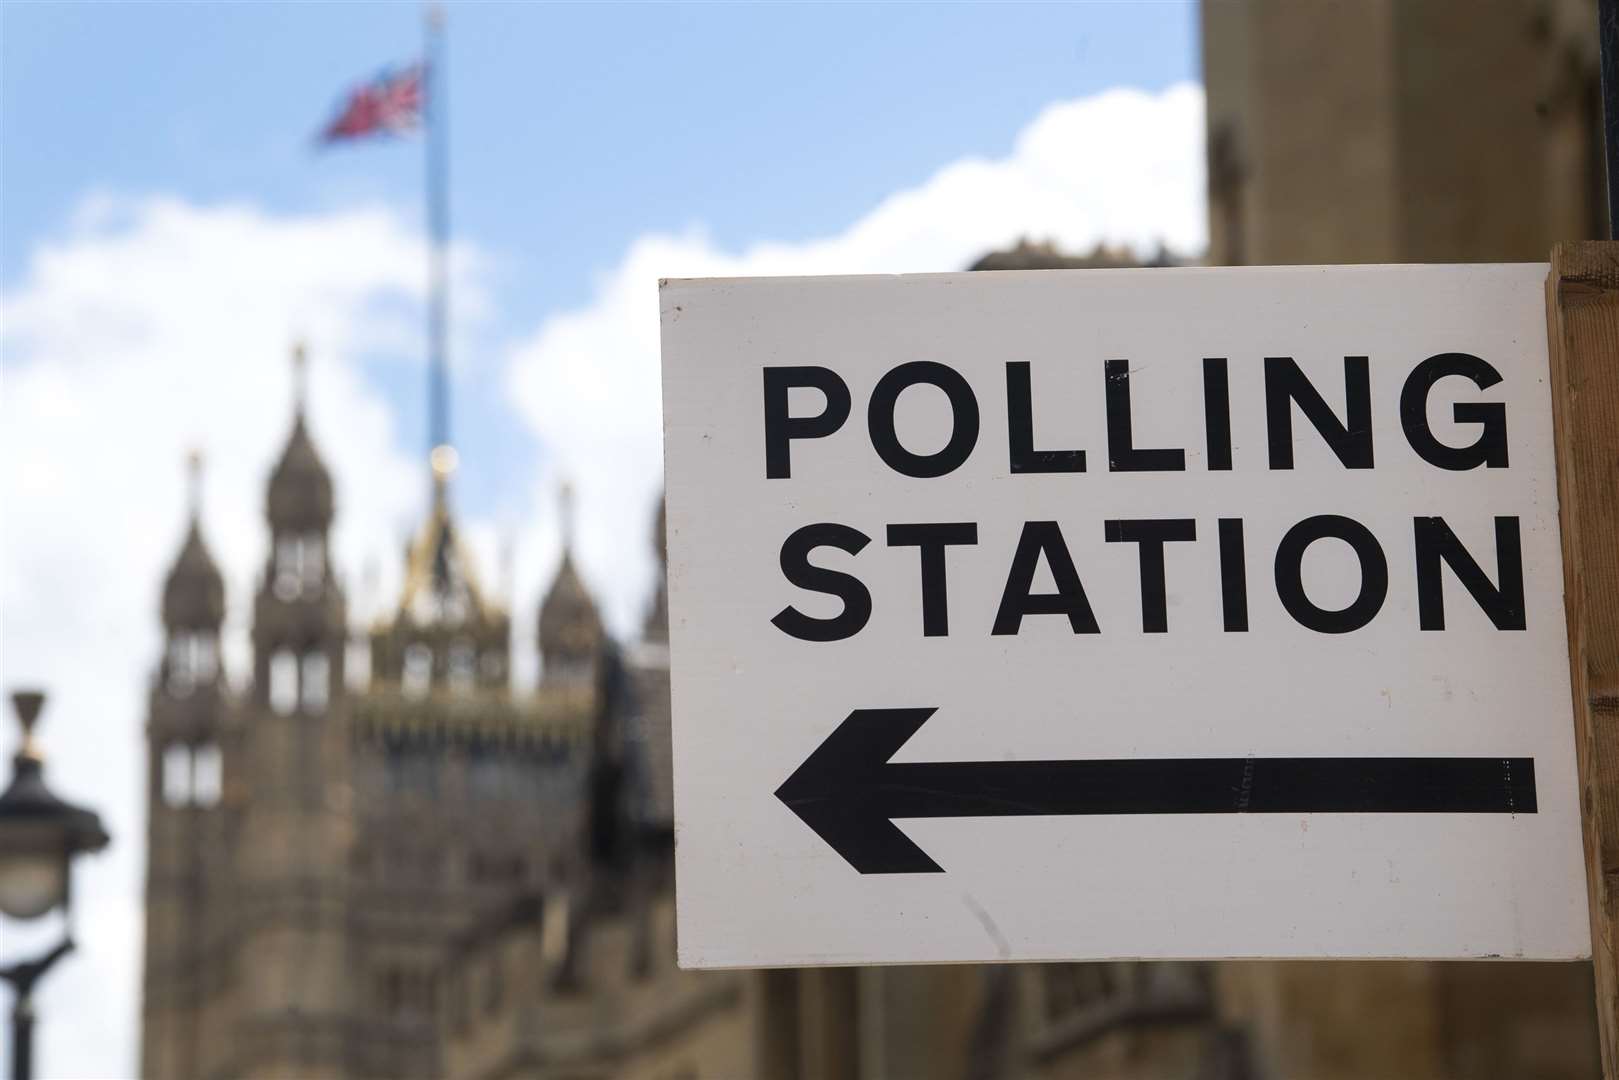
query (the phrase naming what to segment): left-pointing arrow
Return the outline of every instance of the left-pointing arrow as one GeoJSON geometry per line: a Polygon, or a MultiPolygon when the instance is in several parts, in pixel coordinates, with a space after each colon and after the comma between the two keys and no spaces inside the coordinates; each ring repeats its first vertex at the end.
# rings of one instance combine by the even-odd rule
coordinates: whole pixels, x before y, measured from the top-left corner
{"type": "Polygon", "coordinates": [[[1250,813],[1536,813],[1534,759],[1492,757],[1212,758],[896,763],[889,760],[934,713],[934,708],[853,710],[774,794],[861,874],[939,872],[943,869],[893,824],[893,819],[1004,816],[1250,813]]]}

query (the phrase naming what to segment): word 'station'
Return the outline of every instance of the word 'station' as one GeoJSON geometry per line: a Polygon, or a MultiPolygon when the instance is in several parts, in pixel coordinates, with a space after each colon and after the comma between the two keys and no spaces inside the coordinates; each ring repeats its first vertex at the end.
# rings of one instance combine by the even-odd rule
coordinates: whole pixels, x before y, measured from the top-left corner
{"type": "Polygon", "coordinates": [[[680,959],[689,966],[1215,956],[1582,956],[1588,949],[1567,675],[1540,265],[1069,272],[667,282],[662,293],[680,959]]]}

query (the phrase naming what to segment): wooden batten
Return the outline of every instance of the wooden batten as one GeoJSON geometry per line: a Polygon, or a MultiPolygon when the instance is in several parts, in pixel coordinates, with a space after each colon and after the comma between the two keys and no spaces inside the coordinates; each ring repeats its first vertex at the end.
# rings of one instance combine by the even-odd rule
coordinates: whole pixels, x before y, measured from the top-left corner
{"type": "Polygon", "coordinates": [[[1619,1078],[1619,841],[1619,241],[1561,243],[1552,251],[1546,296],[1571,671],[1592,930],[1592,943],[1604,1077],[1619,1078]]]}

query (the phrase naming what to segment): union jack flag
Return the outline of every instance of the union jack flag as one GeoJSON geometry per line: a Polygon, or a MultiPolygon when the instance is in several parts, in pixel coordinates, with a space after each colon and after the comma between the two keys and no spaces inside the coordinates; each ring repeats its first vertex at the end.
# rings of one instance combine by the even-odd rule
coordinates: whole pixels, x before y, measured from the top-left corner
{"type": "Polygon", "coordinates": [[[424,64],[416,63],[403,68],[385,70],[372,80],[354,89],[334,118],[321,132],[319,142],[326,143],[362,137],[377,133],[399,134],[413,131],[420,125],[425,95],[424,64]]]}

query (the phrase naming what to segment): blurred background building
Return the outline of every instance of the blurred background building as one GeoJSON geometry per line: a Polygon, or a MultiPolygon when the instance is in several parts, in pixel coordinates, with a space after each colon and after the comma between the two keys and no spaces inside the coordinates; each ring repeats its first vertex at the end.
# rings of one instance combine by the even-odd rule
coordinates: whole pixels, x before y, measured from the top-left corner
{"type": "Polygon", "coordinates": [[[359,638],[350,632],[342,589],[326,552],[337,498],[300,404],[265,495],[271,550],[254,599],[252,689],[240,698],[228,692],[219,661],[224,584],[200,530],[197,506],[162,595],[166,646],[149,694],[149,835],[143,1070],[149,1076],[443,1076],[440,1019],[467,993],[448,962],[518,900],[549,895],[564,912],[568,893],[578,890],[580,918],[618,886],[594,877],[588,858],[615,865],[631,839],[613,815],[633,797],[636,822],[669,846],[669,787],[646,782],[649,760],[668,770],[667,683],[656,669],[645,673],[657,713],[641,713],[637,669],[608,640],[568,551],[536,616],[545,677],[531,696],[510,692],[510,616],[480,585],[449,506],[453,450],[434,452],[432,512],[407,550],[403,592],[393,613],[359,638]]]}
{"type": "MultiPolygon", "coordinates": [[[[162,595],[167,642],[150,695],[150,809],[142,1068],[149,1077],[462,1077],[819,1080],[1422,1078],[1591,1078],[1599,1073],[1589,965],[1417,963],[1098,963],[686,973],[674,967],[666,593],[660,584],[638,643],[611,641],[568,555],[536,617],[543,680],[529,697],[510,690],[510,615],[481,585],[455,530],[449,460],[435,459],[432,511],[406,555],[405,587],[391,616],[357,637],[327,555],[327,533],[340,503],[300,408],[266,493],[271,552],[254,605],[252,689],[231,695],[219,671],[224,588],[194,516],[162,595]]],[[[1211,264],[1543,259],[1555,240],[1600,235],[1603,215],[1593,3],[1588,0],[1367,0],[1320,4],[1231,0],[1203,5],[1211,264]]],[[[981,258],[975,270],[1136,265],[1128,251],[1068,254],[1027,241],[981,258]]],[[[649,536],[662,551],[661,514],[649,536]]]]}
{"type": "Polygon", "coordinates": [[[1215,264],[1502,261],[1543,261],[1555,240],[1606,235],[1595,0],[1422,0],[1414,4],[1387,0],[1291,4],[1269,0],[1214,0],[1202,6],[1202,46],[1208,129],[1210,261],[1215,264]]]}

